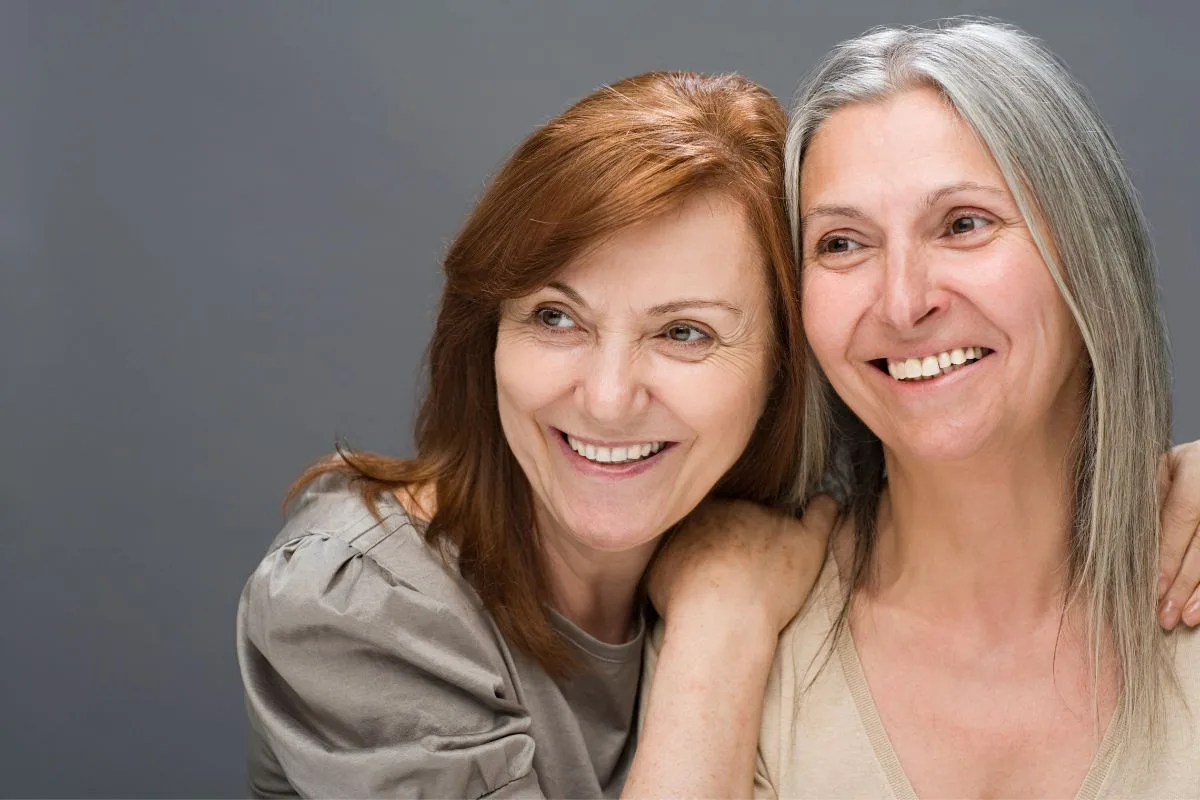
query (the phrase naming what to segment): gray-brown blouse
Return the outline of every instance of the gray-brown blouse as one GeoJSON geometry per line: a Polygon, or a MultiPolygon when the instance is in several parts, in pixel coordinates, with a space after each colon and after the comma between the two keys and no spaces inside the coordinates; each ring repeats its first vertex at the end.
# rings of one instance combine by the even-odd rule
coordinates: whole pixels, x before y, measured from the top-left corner
{"type": "Polygon", "coordinates": [[[531,658],[507,645],[471,587],[426,543],[396,500],[381,502],[382,523],[372,516],[343,478],[327,476],[312,485],[245,586],[238,610],[237,646],[250,724],[249,783],[256,797],[610,797],[619,795],[631,760],[644,630],[621,646],[600,642],[556,614],[555,625],[577,649],[585,668],[572,679],[555,682],[531,658]]]}

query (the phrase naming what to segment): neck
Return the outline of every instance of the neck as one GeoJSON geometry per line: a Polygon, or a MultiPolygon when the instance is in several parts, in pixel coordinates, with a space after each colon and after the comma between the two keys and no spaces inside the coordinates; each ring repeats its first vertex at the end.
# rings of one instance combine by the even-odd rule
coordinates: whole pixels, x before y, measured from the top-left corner
{"type": "Polygon", "coordinates": [[[1058,442],[1044,439],[964,463],[932,464],[887,452],[888,488],[880,507],[871,592],[875,599],[917,610],[925,617],[947,624],[972,624],[998,628],[1025,627],[1062,612],[1067,586],[1071,520],[1072,477],[1069,440],[1058,442]]]}
{"type": "Polygon", "coordinates": [[[629,640],[635,619],[635,605],[642,576],[653,554],[657,539],[633,549],[617,552],[599,551],[586,547],[568,535],[555,535],[543,527],[543,549],[552,605],[573,623],[592,636],[606,643],[619,644],[629,640]]]}

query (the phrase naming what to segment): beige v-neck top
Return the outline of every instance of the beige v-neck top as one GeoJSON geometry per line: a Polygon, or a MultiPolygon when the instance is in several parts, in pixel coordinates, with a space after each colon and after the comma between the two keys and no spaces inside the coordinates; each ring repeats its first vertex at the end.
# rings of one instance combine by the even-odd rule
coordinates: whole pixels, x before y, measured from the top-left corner
{"type": "MultiPolygon", "coordinates": [[[[755,796],[762,798],[884,798],[916,800],[916,795],[891,745],[876,708],[850,632],[845,630],[831,650],[822,646],[840,610],[842,598],[840,581],[834,560],[829,558],[805,608],[782,634],[767,688],[756,770],[755,796]],[[828,653],[830,658],[807,691],[803,689],[828,653]]],[[[1165,723],[1165,738],[1151,746],[1152,764],[1127,755],[1127,736],[1119,720],[1109,728],[1076,798],[1200,798],[1200,637],[1195,630],[1170,634],[1177,674],[1185,697],[1173,699],[1165,723]]],[[[648,651],[648,667],[658,652],[653,644],[648,651]]]]}

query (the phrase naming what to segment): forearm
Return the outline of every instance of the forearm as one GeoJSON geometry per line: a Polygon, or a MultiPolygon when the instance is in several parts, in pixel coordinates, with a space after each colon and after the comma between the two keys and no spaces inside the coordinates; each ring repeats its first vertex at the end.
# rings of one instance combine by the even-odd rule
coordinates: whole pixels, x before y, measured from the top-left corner
{"type": "Polygon", "coordinates": [[[623,797],[747,797],[751,794],[764,691],[778,636],[770,622],[733,613],[727,605],[720,607],[679,609],[667,622],[641,737],[623,797]]]}

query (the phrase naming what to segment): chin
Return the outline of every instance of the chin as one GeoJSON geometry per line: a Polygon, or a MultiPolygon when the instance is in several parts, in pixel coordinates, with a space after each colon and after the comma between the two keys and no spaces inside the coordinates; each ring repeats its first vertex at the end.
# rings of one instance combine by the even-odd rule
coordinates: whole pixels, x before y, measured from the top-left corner
{"type": "Polygon", "coordinates": [[[967,460],[981,453],[985,448],[987,436],[978,426],[968,425],[940,426],[928,430],[910,429],[900,436],[893,435],[884,441],[885,446],[903,458],[910,458],[926,462],[959,462],[967,460]]]}
{"type": "Polygon", "coordinates": [[[593,510],[575,514],[569,528],[571,537],[581,544],[593,550],[604,552],[620,552],[637,548],[655,540],[664,533],[667,527],[658,520],[651,520],[630,515],[627,510],[601,511],[593,510]]]}

